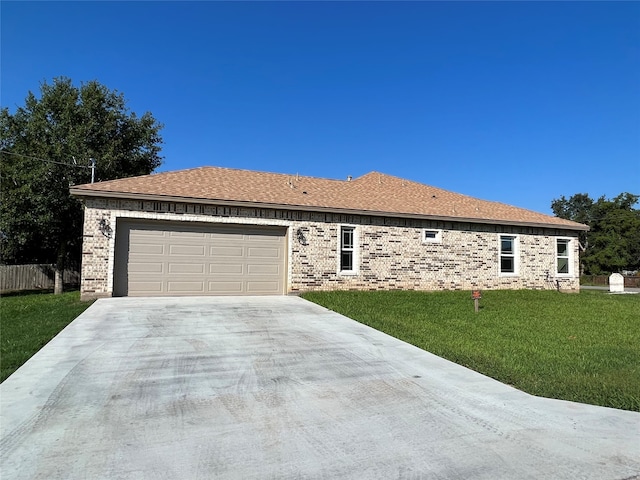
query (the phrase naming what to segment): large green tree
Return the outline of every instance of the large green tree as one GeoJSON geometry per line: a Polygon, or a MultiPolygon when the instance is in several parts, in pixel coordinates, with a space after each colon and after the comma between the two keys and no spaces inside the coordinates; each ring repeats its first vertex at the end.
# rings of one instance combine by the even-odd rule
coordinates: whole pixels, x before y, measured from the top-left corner
{"type": "Polygon", "coordinates": [[[601,197],[595,201],[586,194],[574,194],[569,200],[563,196],[559,199],[552,200],[551,208],[556,216],[586,224],[590,227],[589,231],[581,234],[580,241],[582,246],[581,263],[583,274],[601,274],[640,269],[640,210],[635,208],[640,196],[629,193],[623,193],[612,199],[601,197]]]}
{"type": "Polygon", "coordinates": [[[148,112],[140,116],[130,111],[122,94],[93,80],[76,87],[69,78],[62,77],[41,84],[39,98],[29,91],[24,104],[12,113],[5,107],[0,112],[0,176],[2,195],[0,213],[0,260],[6,264],[37,263],[52,263],[56,265],[56,291],[61,291],[61,273],[65,265],[76,265],[80,262],[82,231],[82,213],[80,203],[69,195],[69,186],[92,181],[91,161],[95,160],[95,181],[149,174],[161,164],[160,150],[162,125],[148,112]]]}

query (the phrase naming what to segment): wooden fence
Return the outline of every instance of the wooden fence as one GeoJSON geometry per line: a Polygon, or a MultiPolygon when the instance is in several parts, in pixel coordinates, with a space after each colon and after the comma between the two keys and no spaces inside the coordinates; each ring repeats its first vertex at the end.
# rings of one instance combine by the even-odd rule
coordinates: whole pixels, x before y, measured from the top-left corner
{"type": "MultiPolygon", "coordinates": [[[[4,293],[12,291],[37,290],[46,290],[54,288],[55,278],[55,274],[54,265],[46,264],[34,264],[30,265],[0,265],[0,292],[4,293]]],[[[78,286],[80,282],[80,276],[79,272],[71,270],[65,270],[63,276],[63,281],[66,286],[78,286]]]]}
{"type": "MultiPolygon", "coordinates": [[[[609,275],[583,275],[581,278],[581,283],[588,285],[596,285],[609,286],[609,275]]],[[[624,276],[624,286],[630,288],[640,288],[640,276],[624,276]]]]}

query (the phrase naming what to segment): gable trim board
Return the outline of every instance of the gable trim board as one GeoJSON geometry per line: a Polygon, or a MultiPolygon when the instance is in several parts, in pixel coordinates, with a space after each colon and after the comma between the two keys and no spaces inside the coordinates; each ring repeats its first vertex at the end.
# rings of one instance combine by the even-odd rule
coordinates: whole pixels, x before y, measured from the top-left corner
{"type": "MultiPolygon", "coordinates": [[[[314,290],[347,289],[416,289],[421,290],[515,288],[560,289],[574,291],[579,290],[578,233],[587,226],[533,212],[499,204],[496,211],[508,213],[502,221],[438,215],[444,212],[412,213],[384,212],[323,207],[265,204],[247,201],[242,195],[246,188],[238,185],[239,201],[166,196],[151,194],[144,189],[147,182],[165,174],[135,177],[139,192],[117,191],[118,182],[125,182],[129,179],[101,183],[72,188],[72,193],[82,199],[85,205],[84,241],[81,289],[83,298],[129,294],[128,287],[123,291],[123,257],[130,254],[123,250],[123,232],[132,225],[154,225],[167,228],[156,230],[164,235],[171,230],[206,233],[229,228],[237,232],[255,228],[278,233],[282,258],[278,262],[282,280],[278,293],[283,294],[314,290]],[[518,273],[510,276],[500,275],[500,234],[518,236],[518,273]],[[346,274],[340,271],[340,228],[345,225],[355,227],[354,269],[346,274]],[[569,239],[569,258],[571,275],[557,273],[556,238],[569,239]],[[439,242],[424,242],[424,229],[439,231],[439,242]],[[99,230],[103,219],[114,230],[110,236],[99,230]]],[[[198,278],[199,288],[182,292],[165,282],[173,282],[176,288],[178,280],[166,277],[157,295],[234,294],[251,294],[248,284],[237,291],[226,291],[244,280],[222,278],[214,256],[209,262],[190,269],[209,272],[198,278]],[[216,292],[214,287],[217,281],[224,290],[216,292]]],[[[172,181],[180,181],[180,172],[172,172],[172,181]]],[[[486,211],[493,202],[478,201],[486,211]]],[[[256,181],[247,171],[243,171],[246,181],[256,181]]],[[[165,259],[162,268],[168,269],[172,259],[165,259]]],[[[291,189],[284,181],[283,189],[291,189]]]]}

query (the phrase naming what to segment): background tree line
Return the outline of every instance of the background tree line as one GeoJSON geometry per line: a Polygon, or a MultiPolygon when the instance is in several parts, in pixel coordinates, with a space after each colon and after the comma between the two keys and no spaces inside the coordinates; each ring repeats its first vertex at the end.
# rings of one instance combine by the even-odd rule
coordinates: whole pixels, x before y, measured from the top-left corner
{"type": "Polygon", "coordinates": [[[612,199],[608,199],[603,196],[594,201],[588,194],[580,193],[572,196],[568,199],[563,196],[559,199],[552,200],[551,208],[556,216],[589,225],[590,231],[580,233],[581,252],[580,257],[581,269],[583,274],[591,275],[606,274],[628,270],[640,270],[640,210],[634,207],[638,202],[640,196],[629,193],[623,193],[612,199]]]}

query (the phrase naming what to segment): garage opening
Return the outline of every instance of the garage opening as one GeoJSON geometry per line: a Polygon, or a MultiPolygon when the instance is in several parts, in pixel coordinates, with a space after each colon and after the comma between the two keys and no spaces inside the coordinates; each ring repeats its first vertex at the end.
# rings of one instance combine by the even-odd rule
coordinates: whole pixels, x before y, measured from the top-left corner
{"type": "Polygon", "coordinates": [[[286,227],[270,227],[199,224],[181,222],[133,221],[118,219],[117,228],[114,273],[114,296],[179,296],[202,295],[281,295],[285,293],[286,275],[286,227]]]}

